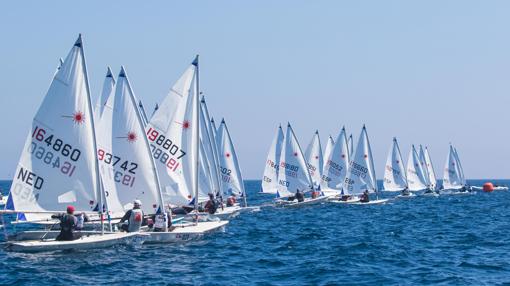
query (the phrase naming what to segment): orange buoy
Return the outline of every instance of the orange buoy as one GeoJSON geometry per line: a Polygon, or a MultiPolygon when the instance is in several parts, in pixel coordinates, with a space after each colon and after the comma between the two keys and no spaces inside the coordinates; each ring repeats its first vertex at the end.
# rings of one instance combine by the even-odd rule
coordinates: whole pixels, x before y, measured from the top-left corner
{"type": "Polygon", "coordinates": [[[490,182],[486,182],[488,183],[484,183],[483,186],[483,191],[486,192],[492,192],[494,189],[494,187],[492,183],[490,182]]]}

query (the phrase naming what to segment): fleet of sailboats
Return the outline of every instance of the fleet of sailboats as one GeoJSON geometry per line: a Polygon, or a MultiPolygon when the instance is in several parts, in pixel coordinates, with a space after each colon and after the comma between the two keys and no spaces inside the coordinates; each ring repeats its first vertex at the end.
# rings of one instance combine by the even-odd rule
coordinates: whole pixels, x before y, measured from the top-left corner
{"type": "MultiPolygon", "coordinates": [[[[80,34],[65,60],[61,60],[45,97],[34,117],[21,154],[3,214],[16,214],[16,222],[36,225],[57,223],[52,215],[59,213],[68,205],[73,205],[79,213],[89,214],[91,221],[87,236],[71,241],[55,241],[57,231],[37,229],[19,233],[26,240],[8,242],[12,249],[22,251],[34,251],[95,248],[135,242],[168,243],[197,239],[228,224],[227,218],[247,207],[247,196],[238,157],[226,122],[223,118],[217,129],[200,88],[199,57],[195,57],[164,98],[149,116],[141,100],[137,98],[125,68],[121,68],[116,80],[110,67],[106,71],[102,90],[94,106],[92,104],[82,38],[80,34]],[[141,210],[147,215],[164,222],[158,232],[146,226],[136,233],[117,232],[114,223],[132,208],[135,200],[142,200],[141,210]],[[214,218],[205,212],[205,206],[212,200],[220,204],[214,218]],[[185,208],[190,212],[177,219],[171,213],[178,208],[185,208]]],[[[325,202],[357,204],[381,204],[387,202],[388,198],[379,199],[380,191],[402,193],[396,197],[413,196],[413,192],[435,194],[439,189],[428,147],[411,145],[406,166],[396,137],[394,137],[385,163],[381,191],[377,183],[374,160],[367,130],[363,125],[355,147],[344,126],[334,139],[329,135],[323,152],[318,129],[314,134],[304,153],[289,122],[285,132],[279,125],[272,140],[266,160],[261,186],[261,193],[275,195],[275,205],[287,207],[325,202]]],[[[457,149],[450,143],[440,192],[466,192],[472,189],[467,183],[457,149]]]]}
{"type": "Polygon", "coordinates": [[[109,67],[96,106],[92,106],[81,34],[57,71],[46,95],[34,118],[20,158],[4,213],[17,213],[17,221],[55,224],[52,214],[60,213],[68,205],[73,205],[79,213],[87,213],[93,220],[102,222],[100,231],[88,231],[88,235],[72,241],[55,241],[55,231],[32,231],[31,238],[44,233],[40,239],[25,241],[9,241],[10,247],[15,250],[34,251],[106,247],[136,240],[148,242],[165,243],[200,238],[206,233],[225,227],[227,220],[198,221],[199,206],[207,200],[209,193],[218,198],[235,194],[241,196],[246,207],[246,195],[238,159],[228,130],[224,121],[217,130],[210,119],[205,101],[200,99],[198,55],[193,61],[149,119],[141,102],[137,98],[123,66],[116,81],[109,67]],[[136,233],[112,232],[111,222],[132,208],[135,200],[143,201],[142,209],[145,214],[165,219],[175,206],[193,206],[193,221],[176,224],[170,229],[164,227],[162,231],[155,232],[145,228],[136,233]],[[111,229],[105,232],[105,220],[106,216],[111,229]]]}

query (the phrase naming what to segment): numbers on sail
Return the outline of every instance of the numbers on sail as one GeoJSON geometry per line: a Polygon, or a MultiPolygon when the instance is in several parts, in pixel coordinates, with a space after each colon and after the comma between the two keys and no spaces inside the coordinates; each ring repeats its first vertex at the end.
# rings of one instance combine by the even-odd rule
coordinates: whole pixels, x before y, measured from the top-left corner
{"type": "Polygon", "coordinates": [[[178,167],[180,164],[176,159],[172,158],[165,152],[160,148],[153,144],[150,144],[151,152],[155,161],[165,165],[166,167],[172,171],[176,171],[178,167]]]}
{"type": "Polygon", "coordinates": [[[154,159],[159,162],[166,165],[166,167],[173,171],[176,171],[179,165],[178,160],[182,158],[187,154],[180,147],[153,128],[149,128],[146,133],[147,137],[150,142],[151,149],[154,159]]]}
{"type": "Polygon", "coordinates": [[[125,173],[119,170],[115,170],[113,166],[110,164],[100,164],[101,174],[109,176],[109,178],[117,183],[130,187],[133,187],[136,180],[136,176],[132,174],[125,173]]]}
{"type": "Polygon", "coordinates": [[[69,157],[74,162],[78,161],[81,155],[81,151],[78,149],[74,149],[71,145],[63,143],[65,142],[52,134],[48,135],[45,129],[36,126],[32,134],[32,138],[36,139],[38,141],[42,142],[47,145],[48,149],[50,146],[54,151],[59,153],[65,157],[69,157]]]}
{"type": "Polygon", "coordinates": [[[53,168],[60,170],[61,173],[70,177],[72,176],[76,168],[76,167],[73,163],[60,158],[59,154],[53,151],[52,149],[48,150],[45,147],[41,146],[34,142],[32,142],[29,146],[27,151],[34,157],[38,159],[53,168]]]}
{"type": "Polygon", "coordinates": [[[103,161],[106,164],[119,167],[119,168],[132,174],[136,174],[136,170],[138,166],[138,164],[127,160],[122,160],[120,156],[116,156],[102,149],[98,149],[97,153],[98,159],[99,161],[103,161]],[[118,163],[122,161],[122,163],[118,163]]]}
{"type": "Polygon", "coordinates": [[[289,164],[285,162],[280,162],[280,167],[283,168],[284,168],[286,176],[292,177],[296,177],[297,179],[297,173],[299,170],[299,166],[294,166],[296,165],[289,164]]]}
{"type": "Polygon", "coordinates": [[[231,169],[225,168],[220,166],[220,169],[222,181],[226,182],[230,182],[231,178],[231,169]]]}

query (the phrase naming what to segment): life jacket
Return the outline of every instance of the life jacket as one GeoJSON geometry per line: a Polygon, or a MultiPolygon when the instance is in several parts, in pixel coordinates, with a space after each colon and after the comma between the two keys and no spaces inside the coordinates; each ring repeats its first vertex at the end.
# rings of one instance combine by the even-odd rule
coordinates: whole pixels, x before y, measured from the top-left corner
{"type": "Polygon", "coordinates": [[[129,218],[128,232],[135,232],[139,231],[142,225],[143,218],[143,214],[142,210],[138,209],[132,209],[131,214],[129,218]]]}
{"type": "Polygon", "coordinates": [[[161,214],[159,214],[155,215],[154,229],[160,231],[167,231],[168,227],[168,215],[165,213],[161,214]]]}

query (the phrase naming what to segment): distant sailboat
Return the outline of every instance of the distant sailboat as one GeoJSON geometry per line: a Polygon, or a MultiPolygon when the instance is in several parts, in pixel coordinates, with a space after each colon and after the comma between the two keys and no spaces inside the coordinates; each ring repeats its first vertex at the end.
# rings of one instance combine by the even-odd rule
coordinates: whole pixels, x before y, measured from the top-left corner
{"type": "Polygon", "coordinates": [[[312,198],[304,198],[304,194],[310,191],[314,191],[312,179],[304,155],[297,139],[289,122],[286,132],[280,158],[280,164],[278,170],[278,187],[276,203],[277,205],[286,206],[295,206],[320,202],[326,200],[327,197],[321,195],[317,197],[312,196],[312,198]],[[303,195],[303,200],[297,198],[297,201],[294,199],[298,191],[303,195]],[[292,200],[288,200],[289,196],[292,200]]]}
{"type": "Polygon", "coordinates": [[[329,155],[325,159],[323,175],[321,181],[321,188],[324,193],[329,196],[336,196],[341,194],[344,181],[346,177],[350,158],[349,156],[350,150],[349,151],[346,135],[345,128],[342,128],[338,135],[332,148],[329,152],[329,155]]]}
{"type": "Polygon", "coordinates": [[[450,144],[447,158],[444,169],[443,178],[443,189],[448,190],[460,190],[464,187],[461,175],[459,165],[455,155],[454,147],[450,144]]]}
{"type": "MultiPolygon", "coordinates": [[[[366,128],[367,127],[363,126],[354,155],[350,160],[347,176],[344,182],[343,190],[345,195],[360,195],[367,191],[370,193],[374,193],[378,194],[378,189],[377,185],[374,165],[373,158],[366,128]]],[[[379,203],[383,203],[387,201],[387,199],[377,199],[374,201],[370,201],[369,204],[379,203]]]]}
{"type": "Polygon", "coordinates": [[[414,145],[413,144],[409,154],[407,165],[406,173],[408,185],[410,191],[420,191],[428,189],[428,178],[424,172],[422,166],[419,156],[414,145]]]}
{"type": "Polygon", "coordinates": [[[242,178],[241,171],[237,155],[234,148],[230,134],[224,119],[223,118],[218,130],[218,135],[219,159],[219,163],[221,175],[221,183],[222,193],[227,196],[234,194],[243,198],[245,207],[246,205],[246,195],[244,187],[244,182],[242,178]]]}
{"type": "Polygon", "coordinates": [[[325,149],[324,150],[324,154],[323,156],[324,160],[322,168],[322,173],[324,174],[325,167],[327,162],[327,158],[329,157],[334,144],[335,143],[331,135],[329,135],[326,145],[325,149]]]}
{"type": "Polygon", "coordinates": [[[305,158],[307,161],[307,165],[311,175],[314,186],[316,189],[320,184],[322,175],[323,157],[319,134],[318,129],[314,134],[312,139],[305,152],[305,158]]]}
{"type": "Polygon", "coordinates": [[[384,177],[383,182],[384,190],[394,192],[400,192],[408,189],[408,185],[407,181],[406,172],[398,143],[396,138],[394,136],[392,143],[387,159],[384,171],[384,177]]]}
{"type": "Polygon", "coordinates": [[[428,172],[430,185],[430,189],[433,191],[435,191],[437,186],[437,181],[430,154],[427,147],[425,147],[425,162],[428,172]]]}
{"type": "Polygon", "coordinates": [[[467,187],[467,183],[465,177],[463,167],[460,160],[457,150],[455,147],[453,147],[454,155],[457,162],[458,167],[459,169],[461,181],[463,185],[467,187]]]}
{"type": "Polygon", "coordinates": [[[276,194],[278,189],[278,171],[282,146],[284,142],[284,134],[280,124],[278,128],[273,140],[267,156],[264,172],[262,182],[262,193],[272,194],[276,194]]]}

